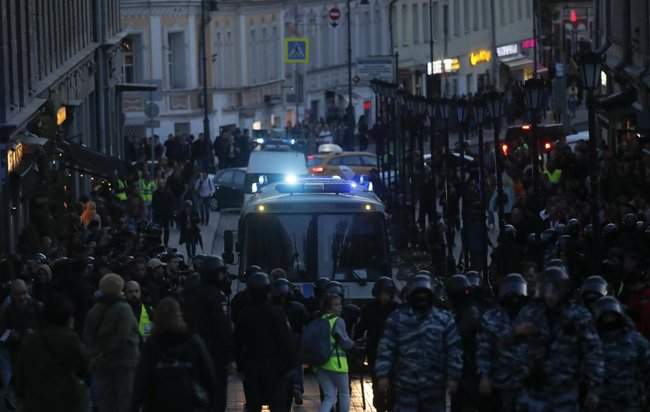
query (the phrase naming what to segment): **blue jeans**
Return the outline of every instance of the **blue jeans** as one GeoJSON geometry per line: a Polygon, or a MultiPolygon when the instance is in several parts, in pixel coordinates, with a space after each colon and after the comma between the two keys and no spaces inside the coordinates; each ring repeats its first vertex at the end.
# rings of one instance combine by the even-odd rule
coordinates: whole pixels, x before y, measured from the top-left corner
{"type": "Polygon", "coordinates": [[[347,373],[339,373],[318,369],[316,373],[316,377],[323,392],[324,399],[321,403],[320,412],[331,412],[331,411],[337,403],[337,397],[339,404],[339,408],[338,412],[349,412],[350,406],[349,378],[347,373]]]}

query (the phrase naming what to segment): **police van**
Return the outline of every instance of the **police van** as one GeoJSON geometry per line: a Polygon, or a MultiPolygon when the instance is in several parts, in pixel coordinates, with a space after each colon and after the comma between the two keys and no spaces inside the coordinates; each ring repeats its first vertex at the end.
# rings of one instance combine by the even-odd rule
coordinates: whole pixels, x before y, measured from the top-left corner
{"type": "MultiPolygon", "coordinates": [[[[267,186],[248,201],[241,211],[237,232],[224,231],[224,260],[230,264],[237,264],[241,280],[246,268],[252,265],[258,265],[267,273],[277,267],[286,270],[289,280],[300,288],[305,297],[314,296],[313,282],[324,277],[341,282],[344,286],[347,299],[359,300],[370,299],[374,282],[381,276],[390,275],[389,242],[385,207],[376,195],[357,183],[334,178],[293,178],[288,181],[267,186]]],[[[244,285],[237,285],[234,289],[241,289],[244,285]]]]}

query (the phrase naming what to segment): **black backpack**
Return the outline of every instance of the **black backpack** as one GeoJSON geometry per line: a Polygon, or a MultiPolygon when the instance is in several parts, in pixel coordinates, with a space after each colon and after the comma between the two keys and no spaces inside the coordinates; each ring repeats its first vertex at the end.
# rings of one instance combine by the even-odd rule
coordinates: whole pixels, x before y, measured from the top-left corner
{"type": "Polygon", "coordinates": [[[151,385],[151,400],[155,405],[164,406],[165,411],[191,411],[208,407],[210,403],[210,398],[206,389],[199,382],[197,370],[198,365],[193,364],[185,355],[190,350],[197,350],[189,347],[194,345],[199,347],[204,359],[207,352],[204,343],[197,335],[193,335],[191,339],[180,348],[164,353],[160,352],[160,357],[154,366],[151,385]]]}
{"type": "Polygon", "coordinates": [[[320,366],[326,363],[329,359],[334,349],[330,338],[331,332],[329,322],[327,319],[320,317],[309,322],[303,331],[301,348],[302,350],[302,363],[314,366],[320,366]]]}

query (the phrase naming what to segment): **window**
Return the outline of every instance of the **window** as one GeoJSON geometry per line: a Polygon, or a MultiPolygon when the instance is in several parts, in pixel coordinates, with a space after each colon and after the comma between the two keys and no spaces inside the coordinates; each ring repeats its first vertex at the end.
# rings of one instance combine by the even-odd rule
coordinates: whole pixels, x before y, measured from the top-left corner
{"type": "Polygon", "coordinates": [[[184,32],[168,33],[168,63],[169,87],[173,89],[182,88],[186,87],[185,49],[184,32]]]}
{"type": "Polygon", "coordinates": [[[409,28],[408,19],[408,9],[407,5],[402,5],[402,9],[401,21],[402,27],[401,33],[402,39],[401,39],[403,47],[408,45],[408,26],[409,28]]]}
{"type": "Polygon", "coordinates": [[[235,174],[231,171],[225,171],[216,178],[216,183],[219,185],[231,185],[233,181],[234,175],[235,174]]]}
{"type": "Polygon", "coordinates": [[[518,20],[522,20],[523,18],[523,9],[522,0],[515,0],[517,4],[518,18],[518,20]]]}
{"type": "Polygon", "coordinates": [[[362,161],[360,157],[358,156],[347,156],[340,158],[341,160],[341,164],[347,166],[360,166],[362,165],[362,161]]]}
{"type": "Polygon", "coordinates": [[[377,167],[378,163],[377,162],[377,157],[375,156],[362,156],[363,164],[366,166],[377,167]]]}
{"type": "Polygon", "coordinates": [[[506,0],[497,0],[499,3],[500,8],[499,11],[499,21],[500,21],[502,25],[506,24],[506,15],[505,4],[506,0]]]}
{"type": "Polygon", "coordinates": [[[428,3],[426,3],[422,5],[422,7],[423,35],[424,42],[427,43],[431,40],[430,32],[431,24],[430,17],[431,19],[430,12],[430,11],[428,3]]]}
{"type": "Polygon", "coordinates": [[[343,158],[341,157],[337,157],[332,159],[329,161],[329,166],[340,166],[342,163],[343,158]]]}
{"type": "Polygon", "coordinates": [[[449,36],[450,29],[449,31],[449,6],[444,4],[443,9],[443,35],[445,39],[449,36]]]}
{"type": "Polygon", "coordinates": [[[245,182],[246,173],[242,171],[238,171],[234,172],[234,186],[238,188],[244,188],[245,182]]]}
{"type": "Polygon", "coordinates": [[[374,12],[374,26],[375,32],[374,39],[375,45],[374,50],[374,54],[379,55],[384,54],[382,49],[383,37],[383,28],[381,12],[380,8],[376,8],[374,12]]]}
{"type": "Polygon", "coordinates": [[[474,0],[473,5],[473,30],[475,31],[479,31],[480,29],[480,20],[479,16],[480,12],[480,5],[479,7],[480,0],[474,0]]]}
{"type": "Polygon", "coordinates": [[[413,44],[418,44],[420,41],[420,24],[419,24],[421,17],[420,13],[418,13],[418,4],[413,4],[412,7],[412,23],[413,31],[412,29],[413,35],[413,44]]]}
{"type": "Polygon", "coordinates": [[[122,49],[123,57],[122,78],[124,82],[129,83],[135,83],[135,57],[133,39],[129,36],[123,40],[121,45],[122,49]]]}
{"type": "Polygon", "coordinates": [[[470,0],[464,0],[463,9],[464,25],[464,29],[465,33],[469,33],[471,28],[471,21],[470,4],[470,0]]]}
{"type": "Polygon", "coordinates": [[[454,0],[454,8],[453,12],[454,16],[453,15],[454,20],[453,25],[454,23],[454,35],[459,36],[460,34],[460,1],[462,0],[454,0]]]}
{"type": "Polygon", "coordinates": [[[249,53],[248,67],[249,79],[249,84],[253,84],[257,83],[257,56],[258,56],[257,52],[256,33],[255,29],[250,30],[249,53]]]}
{"type": "Polygon", "coordinates": [[[270,79],[271,71],[273,70],[270,64],[270,57],[269,59],[270,44],[266,28],[262,28],[262,36],[261,41],[262,49],[262,60],[261,64],[264,69],[262,71],[261,81],[266,81],[270,79]]]}

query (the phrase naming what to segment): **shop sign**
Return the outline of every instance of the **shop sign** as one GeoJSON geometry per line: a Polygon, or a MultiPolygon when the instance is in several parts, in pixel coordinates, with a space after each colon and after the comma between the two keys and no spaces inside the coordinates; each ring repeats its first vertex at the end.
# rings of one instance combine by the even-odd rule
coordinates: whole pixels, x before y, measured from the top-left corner
{"type": "Polygon", "coordinates": [[[24,147],[22,144],[18,144],[15,148],[10,148],[7,152],[7,169],[8,173],[11,173],[18,169],[23,157],[24,153],[24,147]]]}
{"type": "Polygon", "coordinates": [[[65,106],[61,106],[57,111],[56,116],[56,122],[57,126],[61,126],[67,119],[67,110],[65,106]]]}
{"type": "Polygon", "coordinates": [[[438,60],[428,64],[427,71],[428,74],[454,73],[459,71],[461,67],[460,60],[457,58],[447,58],[449,59],[438,60]]]}
{"type": "Polygon", "coordinates": [[[501,58],[518,54],[519,52],[519,45],[516,43],[512,44],[510,44],[501,46],[496,49],[497,56],[501,58]]]}
{"type": "Polygon", "coordinates": [[[530,49],[535,48],[535,45],[536,43],[534,38],[532,38],[522,41],[521,45],[522,49],[530,49]]]}
{"type": "Polygon", "coordinates": [[[470,64],[473,66],[491,61],[492,57],[492,54],[490,50],[484,49],[483,49],[473,52],[470,53],[470,64]]]}

